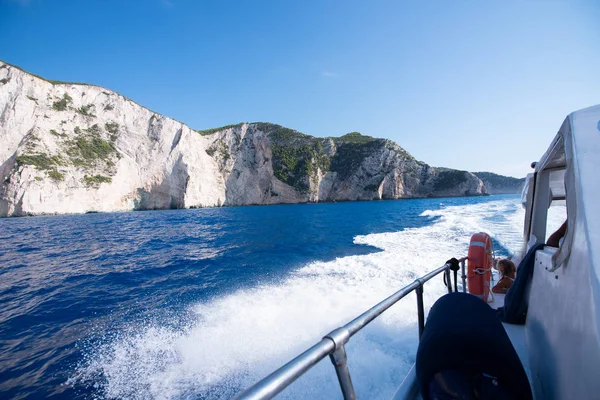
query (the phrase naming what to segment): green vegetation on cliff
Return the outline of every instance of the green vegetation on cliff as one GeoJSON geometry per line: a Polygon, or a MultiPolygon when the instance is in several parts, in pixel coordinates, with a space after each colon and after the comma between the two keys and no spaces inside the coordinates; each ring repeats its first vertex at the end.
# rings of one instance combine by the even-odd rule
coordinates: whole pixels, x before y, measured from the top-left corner
{"type": "Polygon", "coordinates": [[[70,103],[72,102],[72,98],[66,93],[64,93],[62,98],[60,100],[56,101],[52,104],[52,108],[56,111],[65,111],[70,103]]]}
{"type": "Polygon", "coordinates": [[[101,127],[97,123],[85,129],[75,128],[75,137],[69,140],[64,143],[66,153],[72,165],[82,168],[85,172],[89,172],[93,174],[86,174],[81,181],[88,187],[98,187],[100,183],[111,182],[110,176],[116,173],[114,160],[120,158],[115,146],[117,124],[106,123],[107,129],[111,134],[108,140],[104,139],[105,135],[101,127]],[[97,174],[97,172],[101,172],[106,175],[97,174]]]}
{"type": "Polygon", "coordinates": [[[222,127],[214,128],[203,130],[194,130],[198,133],[203,136],[210,135],[216,133],[216,132],[228,129],[242,126],[244,124],[242,121],[241,123],[223,126],[222,127]]]}
{"type": "Polygon", "coordinates": [[[437,191],[452,189],[468,180],[467,176],[468,172],[467,171],[455,170],[443,168],[437,168],[439,173],[434,183],[434,190],[437,191]]]}
{"type": "Polygon", "coordinates": [[[64,179],[64,173],[61,172],[55,169],[51,169],[53,170],[48,171],[48,175],[52,180],[56,182],[63,181],[64,179]]]}
{"type": "Polygon", "coordinates": [[[474,172],[474,176],[475,175],[482,180],[488,189],[492,194],[511,193],[520,193],[524,184],[525,179],[523,178],[520,179],[501,175],[489,172],[474,172]]]}
{"type": "Polygon", "coordinates": [[[96,137],[90,138],[82,136],[79,136],[70,142],[67,151],[67,153],[71,158],[72,163],[77,166],[93,167],[97,161],[101,160],[105,161],[111,153],[115,152],[113,145],[107,141],[96,137]]]}
{"type": "Polygon", "coordinates": [[[311,182],[316,183],[319,169],[324,174],[330,169],[331,158],[325,150],[323,144],[328,139],[319,139],[279,125],[267,123],[255,123],[255,128],[267,134],[271,140],[272,160],[274,175],[283,182],[304,193],[309,191],[311,182]]]}
{"type": "MultiPolygon", "coordinates": [[[[336,172],[341,180],[349,178],[364,161],[369,156],[386,144],[385,140],[378,139],[355,132],[350,133],[337,138],[316,138],[279,125],[267,123],[257,123],[253,125],[258,129],[267,133],[272,143],[272,162],[274,174],[277,178],[300,191],[305,193],[309,191],[311,181],[316,184],[319,170],[323,175],[329,171],[336,172]],[[333,145],[335,149],[325,150],[333,145]]],[[[369,190],[378,188],[378,185],[373,185],[369,190]]]]}
{"type": "Polygon", "coordinates": [[[95,116],[91,111],[94,107],[94,105],[92,104],[87,104],[77,109],[77,112],[85,116],[95,117],[95,116]]]}
{"type": "Polygon", "coordinates": [[[301,146],[288,146],[276,144],[272,144],[272,152],[273,158],[272,163],[275,176],[282,181],[303,192],[307,192],[310,187],[309,179],[316,183],[318,170],[324,174],[329,170],[330,162],[330,157],[324,152],[322,144],[316,139],[301,146]]]}
{"type": "Polygon", "coordinates": [[[111,122],[107,122],[105,125],[105,130],[111,134],[116,134],[118,130],[119,126],[119,124],[113,121],[111,122]]]}
{"type": "Polygon", "coordinates": [[[338,176],[343,180],[347,179],[363,163],[366,158],[374,154],[374,152],[382,147],[383,141],[375,140],[363,142],[355,142],[339,143],[337,151],[331,162],[331,170],[338,173],[338,176]]]}
{"type": "MultiPolygon", "coordinates": [[[[114,159],[120,157],[114,145],[116,135],[113,133],[108,140],[104,139],[104,132],[98,123],[84,129],[75,126],[73,138],[63,139],[68,136],[53,129],[49,132],[59,139],[59,143],[67,157],[59,155],[50,155],[46,153],[46,149],[40,138],[35,135],[31,134],[24,148],[25,152],[16,157],[16,166],[34,166],[37,170],[44,171],[53,181],[64,181],[65,174],[61,167],[66,167],[70,165],[81,168],[86,172],[94,172],[94,174],[85,175],[82,181],[87,187],[97,186],[101,183],[112,181],[109,176],[97,174],[98,170],[107,175],[112,175],[116,172],[114,159]]],[[[108,125],[115,133],[118,125],[108,125]]]]}
{"type": "Polygon", "coordinates": [[[35,166],[38,170],[48,170],[53,168],[58,165],[62,165],[63,161],[61,157],[57,156],[50,156],[46,154],[42,153],[36,154],[27,154],[16,157],[16,161],[18,165],[30,165],[35,166]]]}
{"type": "Polygon", "coordinates": [[[60,133],[55,130],[56,129],[51,129],[50,131],[50,135],[51,134],[54,136],[61,138],[67,137],[67,135],[63,132],[60,133]]]}
{"type": "Polygon", "coordinates": [[[338,143],[344,143],[365,144],[377,140],[379,140],[370,136],[364,135],[358,132],[351,132],[338,138],[331,138],[338,143]]]}
{"type": "Polygon", "coordinates": [[[84,177],[84,181],[87,187],[97,187],[102,183],[108,183],[112,182],[112,178],[106,176],[100,175],[88,176],[90,175],[85,175],[84,177]]]}
{"type": "Polygon", "coordinates": [[[68,141],[66,151],[73,165],[90,169],[95,167],[99,164],[105,164],[108,168],[114,165],[111,158],[118,155],[114,146],[114,141],[108,141],[101,138],[102,130],[97,123],[90,127],[82,131],[83,130],[75,128],[76,137],[68,141]]]}
{"type": "Polygon", "coordinates": [[[219,139],[210,146],[206,151],[209,156],[214,157],[216,153],[221,159],[224,163],[225,162],[230,159],[231,155],[230,154],[229,149],[225,141],[219,139]]]}
{"type": "Polygon", "coordinates": [[[57,169],[59,167],[64,165],[64,160],[59,156],[53,156],[43,153],[38,153],[34,154],[24,154],[16,157],[16,163],[17,167],[24,165],[30,165],[41,171],[44,171],[53,181],[60,181],[64,180],[64,174],[57,169]]]}

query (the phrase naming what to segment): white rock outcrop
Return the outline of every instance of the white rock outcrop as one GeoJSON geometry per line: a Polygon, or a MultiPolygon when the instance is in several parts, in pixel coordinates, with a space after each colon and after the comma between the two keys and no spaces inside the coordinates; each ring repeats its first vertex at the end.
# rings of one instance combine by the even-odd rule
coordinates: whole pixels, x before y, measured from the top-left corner
{"type": "Polygon", "coordinates": [[[198,132],[179,122],[151,111],[114,92],[98,86],[50,82],[0,61],[0,216],[11,216],[219,206],[353,200],[390,199],[409,197],[472,195],[486,194],[482,181],[468,172],[454,171],[462,177],[458,185],[435,190],[441,172],[416,160],[393,142],[354,135],[344,139],[318,139],[272,124],[240,124],[212,131],[198,132]]]}

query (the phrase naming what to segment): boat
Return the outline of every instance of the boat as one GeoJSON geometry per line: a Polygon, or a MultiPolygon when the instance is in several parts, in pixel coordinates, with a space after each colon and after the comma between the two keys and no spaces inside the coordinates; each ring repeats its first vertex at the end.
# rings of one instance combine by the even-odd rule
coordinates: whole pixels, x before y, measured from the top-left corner
{"type": "MultiPolygon", "coordinates": [[[[467,293],[466,257],[450,260],[382,301],[345,325],[334,330],[314,345],[280,368],[238,395],[235,399],[268,399],[274,397],[316,364],[329,357],[335,368],[343,399],[356,399],[346,355],[345,346],[354,335],[400,300],[415,291],[417,298],[418,328],[421,341],[418,352],[422,353],[429,326],[442,319],[440,310],[454,301],[454,309],[461,308],[487,314],[483,318],[463,312],[461,317],[436,330],[454,330],[465,334],[464,341],[474,327],[464,328],[476,319],[485,330],[496,323],[500,329],[498,337],[509,337],[507,353],[515,353],[527,378],[528,394],[514,392],[506,398],[569,399],[600,398],[600,381],[597,377],[600,365],[600,209],[597,204],[600,197],[600,179],[595,175],[600,155],[600,104],[569,114],[542,157],[532,165],[534,171],[527,177],[522,199],[525,210],[522,257],[531,259],[531,278],[520,269],[517,275],[525,288],[523,300],[528,305],[523,324],[501,323],[498,310],[510,301],[514,301],[515,283],[506,295],[495,294],[490,302],[485,302],[483,298],[467,293]],[[548,212],[551,206],[566,206],[566,232],[558,247],[546,245],[548,212]],[[431,310],[426,324],[423,303],[423,292],[426,282],[443,274],[449,293],[438,300],[431,310]],[[458,270],[462,281],[457,283],[458,270]]],[[[424,375],[419,370],[419,353],[416,362],[393,396],[394,400],[435,398],[427,392],[429,383],[420,381],[424,375]]],[[[504,383],[483,370],[481,375],[494,385],[504,383]]],[[[491,398],[479,393],[478,397],[443,397],[448,398],[491,398]]],[[[486,349],[481,347],[479,358],[486,359],[486,349]]],[[[440,352],[430,352],[435,357],[448,356],[440,352]]]]}

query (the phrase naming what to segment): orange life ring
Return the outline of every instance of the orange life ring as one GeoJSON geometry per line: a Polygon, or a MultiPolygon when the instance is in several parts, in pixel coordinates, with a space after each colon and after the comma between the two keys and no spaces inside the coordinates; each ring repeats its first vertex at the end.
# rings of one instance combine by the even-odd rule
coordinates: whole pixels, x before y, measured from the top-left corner
{"type": "Polygon", "coordinates": [[[493,263],[493,246],[492,241],[489,235],[483,232],[479,232],[472,235],[469,246],[468,253],[468,262],[467,285],[469,293],[473,294],[487,302],[490,291],[491,270],[493,263]]]}

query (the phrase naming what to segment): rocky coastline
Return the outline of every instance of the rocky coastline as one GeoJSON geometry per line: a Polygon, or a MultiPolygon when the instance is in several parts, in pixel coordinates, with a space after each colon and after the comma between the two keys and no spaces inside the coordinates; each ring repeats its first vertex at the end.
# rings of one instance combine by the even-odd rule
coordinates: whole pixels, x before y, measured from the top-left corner
{"type": "Polygon", "coordinates": [[[98,86],[50,81],[28,73],[12,65],[0,61],[0,217],[13,216],[274,204],[489,195],[483,180],[471,172],[434,167],[417,160],[396,143],[386,139],[378,139],[355,132],[339,137],[318,138],[271,123],[243,123],[202,131],[195,130],[182,123],[154,112],[113,91],[98,86]]]}

